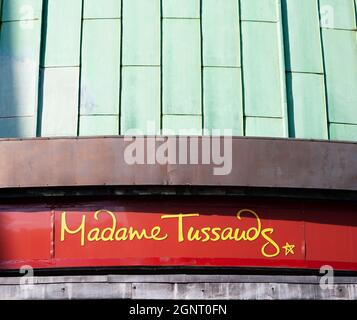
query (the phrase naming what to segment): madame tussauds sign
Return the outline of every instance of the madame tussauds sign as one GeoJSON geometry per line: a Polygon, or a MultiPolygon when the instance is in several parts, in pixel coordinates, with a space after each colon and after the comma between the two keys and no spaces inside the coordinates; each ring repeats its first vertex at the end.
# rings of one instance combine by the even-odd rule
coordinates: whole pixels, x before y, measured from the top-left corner
{"type": "MultiPolygon", "coordinates": [[[[264,226],[259,216],[255,211],[247,209],[241,209],[231,221],[230,225],[223,226],[222,223],[215,223],[213,219],[208,219],[202,216],[198,213],[188,214],[179,214],[161,215],[155,218],[155,225],[136,227],[129,225],[130,217],[129,213],[125,213],[125,218],[121,217],[108,210],[100,210],[91,215],[82,214],[79,226],[69,227],[67,219],[67,212],[61,213],[61,244],[75,235],[79,235],[78,239],[81,247],[85,247],[90,243],[119,243],[135,241],[149,241],[160,242],[169,241],[178,245],[185,243],[196,242],[205,244],[208,249],[210,243],[222,243],[222,250],[224,242],[234,242],[238,247],[241,242],[252,243],[259,242],[261,244],[260,251],[257,255],[261,254],[262,257],[269,258],[277,257],[281,253],[281,249],[279,245],[274,239],[274,228],[264,226]],[[244,216],[250,216],[249,222],[244,223],[244,216]],[[174,224],[177,229],[172,229],[174,224]],[[170,219],[174,223],[168,223],[170,219]]],[[[286,243],[285,250],[285,255],[294,254],[295,245],[286,243]]],[[[138,217],[133,217],[134,225],[138,217]]]]}
{"type": "Polygon", "coordinates": [[[201,266],[305,268],[319,269],[324,265],[329,265],[338,270],[357,270],[357,220],[356,209],[351,204],[329,203],[318,202],[313,203],[296,200],[266,199],[242,200],[232,198],[210,197],[194,199],[190,198],[173,198],[138,197],[109,201],[92,201],[71,203],[10,205],[0,207],[0,244],[5,244],[0,251],[0,269],[15,269],[27,264],[34,268],[148,266],[201,266]]]}

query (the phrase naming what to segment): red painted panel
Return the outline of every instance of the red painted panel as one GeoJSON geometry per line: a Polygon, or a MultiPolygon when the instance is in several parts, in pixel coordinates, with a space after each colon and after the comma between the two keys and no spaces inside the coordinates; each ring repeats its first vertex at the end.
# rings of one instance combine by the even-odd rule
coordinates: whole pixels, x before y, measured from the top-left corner
{"type": "MultiPolygon", "coordinates": [[[[289,254],[285,259],[304,259],[304,228],[302,222],[273,221],[274,215],[266,216],[260,220],[262,227],[258,228],[258,220],[251,214],[245,213],[241,215],[242,220],[238,220],[237,213],[222,216],[214,215],[201,215],[197,217],[183,217],[182,243],[179,237],[179,219],[171,215],[176,218],[161,219],[166,216],[160,213],[118,212],[114,213],[115,220],[107,212],[102,211],[97,221],[92,213],[71,212],[66,214],[66,219],[68,226],[71,230],[76,230],[81,224],[82,219],[86,218],[83,230],[74,235],[66,234],[61,242],[61,232],[56,232],[56,258],[60,259],[81,257],[86,258],[110,259],[115,254],[127,258],[161,258],[162,260],[174,258],[230,258],[235,257],[247,259],[260,259],[265,258],[261,251],[266,243],[265,255],[274,255],[274,259],[285,257],[285,253],[279,248],[289,242],[296,245],[295,255],[289,254]],[[144,228],[149,235],[154,227],[158,226],[162,229],[157,236],[158,240],[144,239],[124,240],[120,241],[120,237],[124,237],[124,231],[119,233],[118,242],[114,234],[112,239],[108,239],[90,242],[88,236],[92,230],[96,231],[99,225],[100,234],[107,228],[113,228],[113,220],[117,224],[115,228],[116,233],[121,228],[133,228],[141,233],[144,228]],[[244,236],[248,239],[239,241],[223,239],[216,241],[221,234],[226,238],[234,237],[235,232],[238,239],[244,236]],[[267,234],[272,240],[266,240],[262,234],[268,228],[274,228],[273,235],[267,234]],[[195,228],[193,233],[202,239],[200,240],[189,239],[190,228],[195,228]],[[215,233],[201,229],[206,228],[218,228],[215,233]],[[81,244],[81,235],[85,234],[85,241],[81,244]],[[273,246],[273,241],[278,243],[278,249],[273,246]],[[249,234],[245,233],[251,228],[255,228],[249,234]]],[[[61,223],[62,211],[57,211],[56,216],[56,229],[61,230],[61,223]]],[[[109,238],[112,229],[108,229],[104,237],[109,238]]]]}
{"type": "Polygon", "coordinates": [[[23,204],[20,209],[18,205],[10,205],[0,208],[0,269],[17,269],[26,264],[38,268],[133,266],[238,266],[295,268],[319,268],[323,265],[328,264],[339,270],[357,270],[357,210],[354,204],[251,199],[242,201],[222,198],[199,199],[192,201],[188,198],[177,199],[173,198],[157,199],[132,198],[118,201],[104,201],[80,203],[57,203],[49,205],[23,204]],[[179,214],[184,215],[180,224],[179,214]]]}
{"type": "Polygon", "coordinates": [[[38,260],[38,259],[49,260],[51,257],[51,235],[52,231],[51,224],[51,212],[33,213],[17,211],[15,212],[0,212],[0,261],[23,260],[33,259],[38,260]]]}
{"type": "Polygon", "coordinates": [[[325,208],[321,211],[312,210],[308,208],[304,211],[306,230],[306,240],[309,245],[307,252],[307,260],[313,261],[318,260],[348,262],[355,262],[356,257],[357,231],[357,214],[356,210],[350,207],[342,206],[333,206],[330,208],[325,208]]]}

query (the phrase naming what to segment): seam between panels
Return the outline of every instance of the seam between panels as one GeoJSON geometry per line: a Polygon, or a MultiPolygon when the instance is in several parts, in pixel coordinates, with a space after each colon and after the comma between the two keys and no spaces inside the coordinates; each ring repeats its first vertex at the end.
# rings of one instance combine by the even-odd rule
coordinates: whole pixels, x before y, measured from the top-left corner
{"type": "Polygon", "coordinates": [[[278,8],[277,7],[278,17],[277,26],[279,46],[279,57],[281,68],[280,72],[281,86],[281,92],[282,106],[281,104],[282,112],[282,118],[284,125],[283,129],[285,137],[289,138],[290,134],[289,133],[289,114],[288,110],[287,91],[286,72],[285,49],[284,41],[283,22],[282,16],[283,16],[281,0],[277,0],[277,4],[278,8]]]}
{"type": "Polygon", "coordinates": [[[37,59],[38,65],[37,72],[37,76],[36,97],[35,104],[33,112],[33,120],[34,122],[32,126],[33,126],[33,134],[36,138],[37,136],[38,124],[39,106],[39,102],[40,76],[41,54],[42,34],[43,16],[44,8],[44,4],[45,0],[41,0],[41,15],[38,20],[32,20],[34,21],[38,21],[39,25],[40,23],[38,30],[37,28],[38,35],[37,33],[36,39],[38,47],[38,54],[37,59]]]}
{"type": "Polygon", "coordinates": [[[45,60],[47,37],[47,31],[48,9],[48,0],[43,0],[42,5],[41,23],[40,40],[39,64],[38,83],[37,93],[38,99],[37,97],[37,102],[36,137],[42,137],[42,122],[44,91],[43,92],[45,69],[46,71],[45,64],[45,60]]]}
{"type": "Polygon", "coordinates": [[[120,14],[120,42],[119,46],[120,46],[119,50],[120,54],[119,64],[118,69],[119,67],[119,86],[118,91],[119,89],[118,110],[118,135],[119,135],[124,132],[121,132],[122,128],[122,110],[123,112],[122,104],[123,98],[122,100],[123,90],[123,48],[124,26],[123,20],[124,16],[124,0],[119,0],[121,1],[120,6],[121,13],[120,14]]]}
{"type": "Polygon", "coordinates": [[[2,17],[3,13],[3,5],[4,1],[2,0],[0,0],[0,41],[1,39],[2,31],[3,21],[2,17]]]}
{"type": "Polygon", "coordinates": [[[329,115],[329,105],[327,87],[326,69],[325,52],[325,48],[323,40],[323,29],[321,23],[321,9],[320,11],[321,5],[320,0],[316,0],[317,2],[318,19],[319,25],[320,36],[321,54],[323,71],[324,85],[324,87],[325,109],[327,126],[327,139],[330,140],[331,138],[330,122],[329,115]]]}
{"type": "MultiPolygon", "coordinates": [[[[3,10],[3,5],[4,1],[2,0],[0,0],[0,40],[1,42],[2,30],[3,22],[2,18],[3,10]]],[[[2,117],[0,117],[0,120],[4,118],[2,117]]]]}
{"type": "Polygon", "coordinates": [[[78,87],[78,95],[77,124],[77,136],[80,136],[80,130],[81,110],[81,96],[82,70],[82,61],[83,45],[83,41],[84,21],[84,0],[82,0],[81,15],[80,40],[79,61],[79,75],[78,82],[79,80],[78,87]]]}
{"type": "Polygon", "coordinates": [[[352,123],[337,121],[333,121],[335,122],[331,122],[331,124],[334,124],[348,126],[356,126],[357,128],[357,124],[356,123],[352,123]]]}
{"type": "Polygon", "coordinates": [[[163,46],[164,34],[163,27],[164,23],[163,10],[163,0],[160,0],[160,123],[158,124],[159,128],[157,128],[159,132],[158,132],[160,136],[163,131],[163,119],[164,115],[163,94],[163,90],[164,86],[163,81],[163,46]]]}
{"type": "Polygon", "coordinates": [[[200,0],[200,48],[201,68],[201,123],[202,135],[206,134],[205,133],[205,117],[204,119],[205,114],[204,109],[205,109],[204,102],[205,104],[204,91],[204,47],[203,42],[204,44],[203,33],[203,0],[200,0]]]}
{"type": "Polygon", "coordinates": [[[246,135],[245,113],[245,92],[244,88],[243,69],[243,37],[242,24],[243,20],[241,18],[241,0],[237,0],[238,10],[238,22],[237,26],[239,27],[239,48],[240,68],[239,66],[240,71],[241,87],[240,86],[241,92],[241,98],[240,96],[241,104],[241,119],[239,120],[241,124],[241,135],[244,136],[246,135]]]}
{"type": "MultiPolygon", "coordinates": [[[[1,28],[3,20],[2,19],[3,5],[3,0],[0,0],[0,27],[1,28]]],[[[0,29],[0,33],[1,33],[1,29],[0,29]]]]}
{"type": "Polygon", "coordinates": [[[242,0],[236,0],[238,1],[239,11],[238,16],[239,22],[238,20],[239,28],[239,43],[240,49],[239,47],[240,53],[240,66],[241,88],[241,100],[242,104],[241,111],[241,115],[242,135],[243,137],[247,135],[246,126],[245,105],[245,92],[244,65],[243,60],[244,62],[243,38],[243,27],[242,10],[241,11],[242,5],[241,6],[242,0]]]}

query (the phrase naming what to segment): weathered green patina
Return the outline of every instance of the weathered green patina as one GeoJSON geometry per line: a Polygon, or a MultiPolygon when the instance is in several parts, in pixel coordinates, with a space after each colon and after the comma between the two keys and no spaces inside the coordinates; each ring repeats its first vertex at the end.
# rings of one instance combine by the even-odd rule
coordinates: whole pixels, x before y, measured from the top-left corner
{"type": "Polygon", "coordinates": [[[144,134],[160,133],[160,129],[171,129],[178,133],[180,129],[191,129],[197,134],[213,132],[213,129],[232,129],[234,135],[282,137],[357,141],[357,0],[99,0],[1,0],[0,49],[0,137],[118,135],[137,128],[144,134]]]}

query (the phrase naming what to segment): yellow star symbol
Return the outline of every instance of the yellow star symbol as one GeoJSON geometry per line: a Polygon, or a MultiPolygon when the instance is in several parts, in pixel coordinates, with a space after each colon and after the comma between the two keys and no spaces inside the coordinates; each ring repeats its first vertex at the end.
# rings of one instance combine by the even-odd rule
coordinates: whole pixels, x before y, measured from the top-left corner
{"type": "Polygon", "coordinates": [[[285,249],[285,254],[286,256],[290,254],[294,254],[292,255],[296,254],[294,253],[295,245],[292,245],[287,242],[285,246],[281,247],[284,249],[285,249]]]}

